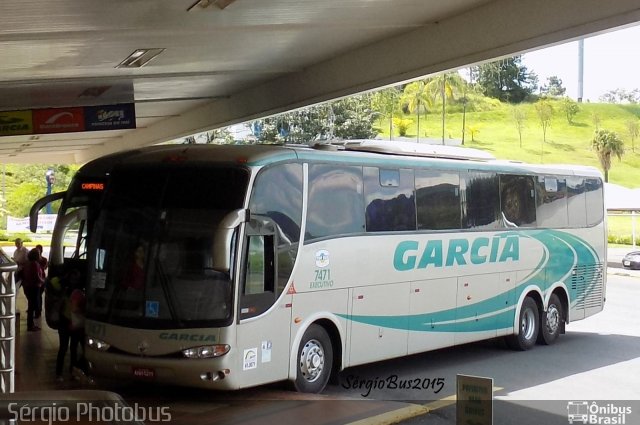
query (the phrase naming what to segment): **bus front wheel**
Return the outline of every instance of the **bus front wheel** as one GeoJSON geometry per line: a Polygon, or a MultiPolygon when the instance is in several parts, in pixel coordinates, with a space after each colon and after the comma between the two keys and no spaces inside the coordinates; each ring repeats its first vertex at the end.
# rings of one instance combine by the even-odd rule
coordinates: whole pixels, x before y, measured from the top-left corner
{"type": "Polygon", "coordinates": [[[564,321],[563,307],[559,298],[556,294],[552,294],[549,300],[547,311],[541,313],[541,328],[538,337],[538,343],[548,345],[553,344],[558,338],[561,331],[563,321],[564,321]]]}
{"type": "Polygon", "coordinates": [[[300,392],[311,393],[319,393],[324,389],[329,379],[331,373],[333,360],[333,352],[330,338],[324,328],[319,325],[312,324],[305,332],[298,348],[297,363],[297,374],[294,384],[295,389],[300,392]]]}
{"type": "Polygon", "coordinates": [[[511,335],[506,338],[507,345],[514,350],[523,351],[527,350],[534,346],[538,336],[540,324],[538,308],[536,302],[530,297],[526,297],[522,304],[518,323],[519,329],[519,333],[516,335],[511,335]]]}

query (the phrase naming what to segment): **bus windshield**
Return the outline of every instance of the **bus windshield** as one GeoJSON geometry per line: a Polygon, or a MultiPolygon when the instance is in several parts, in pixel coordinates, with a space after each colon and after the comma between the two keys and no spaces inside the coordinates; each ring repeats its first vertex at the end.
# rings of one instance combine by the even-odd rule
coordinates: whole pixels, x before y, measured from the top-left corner
{"type": "Polygon", "coordinates": [[[232,276],[228,273],[215,272],[212,267],[213,240],[218,224],[229,212],[242,207],[246,193],[249,173],[246,169],[229,167],[192,167],[166,166],[156,167],[132,167],[114,169],[96,225],[96,237],[92,239],[89,254],[89,278],[87,318],[127,327],[146,329],[161,329],[221,326],[230,323],[232,307],[232,276]]]}

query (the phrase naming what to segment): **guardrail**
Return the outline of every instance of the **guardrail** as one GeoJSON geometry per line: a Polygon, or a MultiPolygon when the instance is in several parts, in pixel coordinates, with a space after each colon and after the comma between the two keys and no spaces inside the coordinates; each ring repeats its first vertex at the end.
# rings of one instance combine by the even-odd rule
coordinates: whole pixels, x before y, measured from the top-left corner
{"type": "Polygon", "coordinates": [[[15,333],[16,325],[15,321],[16,301],[16,292],[14,278],[14,273],[17,269],[17,265],[13,262],[11,258],[0,249],[0,393],[11,393],[15,391],[15,333]]]}

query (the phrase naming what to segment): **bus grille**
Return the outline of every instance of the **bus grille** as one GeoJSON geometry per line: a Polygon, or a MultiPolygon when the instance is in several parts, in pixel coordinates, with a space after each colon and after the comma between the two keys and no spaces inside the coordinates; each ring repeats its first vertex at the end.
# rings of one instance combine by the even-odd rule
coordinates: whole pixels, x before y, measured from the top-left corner
{"type": "Polygon", "coordinates": [[[574,267],[572,274],[571,285],[572,291],[575,295],[577,303],[576,306],[577,309],[586,309],[594,307],[601,307],[603,302],[604,278],[602,262],[591,265],[581,265],[574,267]]]}

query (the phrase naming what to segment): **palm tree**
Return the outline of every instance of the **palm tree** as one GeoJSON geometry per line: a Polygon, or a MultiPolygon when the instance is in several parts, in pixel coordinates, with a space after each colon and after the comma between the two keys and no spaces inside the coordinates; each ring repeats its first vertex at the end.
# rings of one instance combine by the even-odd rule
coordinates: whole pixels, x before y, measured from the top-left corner
{"type": "Polygon", "coordinates": [[[419,141],[420,133],[420,113],[424,110],[426,115],[427,110],[432,104],[432,100],[428,93],[425,80],[421,80],[410,83],[404,88],[403,101],[405,101],[410,112],[415,112],[417,116],[417,141],[419,141]]]}
{"type": "Polygon", "coordinates": [[[442,144],[444,144],[445,136],[445,123],[446,99],[453,100],[455,95],[461,88],[463,83],[461,77],[456,73],[452,73],[450,74],[442,74],[436,77],[429,79],[427,85],[427,91],[431,94],[433,99],[440,97],[442,101],[442,144]]]}
{"type": "Polygon", "coordinates": [[[592,148],[596,153],[604,172],[605,178],[605,182],[608,182],[608,173],[611,166],[611,158],[615,155],[620,160],[624,152],[624,143],[615,132],[613,132],[606,130],[597,130],[591,143],[592,148]]]}

